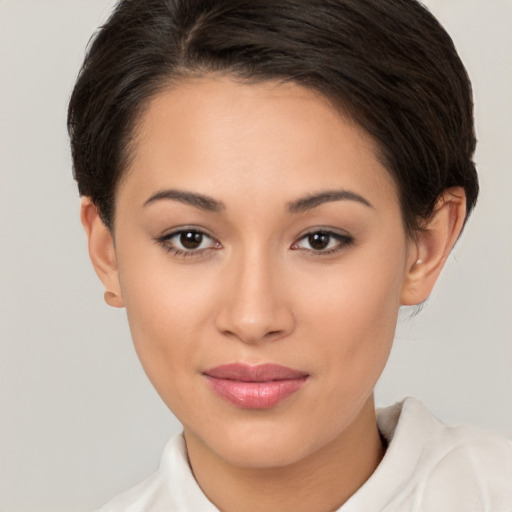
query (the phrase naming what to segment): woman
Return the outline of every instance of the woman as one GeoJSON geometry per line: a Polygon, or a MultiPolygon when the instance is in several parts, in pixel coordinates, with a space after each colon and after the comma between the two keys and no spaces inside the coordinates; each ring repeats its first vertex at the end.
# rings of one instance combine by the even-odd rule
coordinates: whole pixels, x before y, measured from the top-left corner
{"type": "Polygon", "coordinates": [[[512,444],[472,427],[446,428],[412,398],[376,414],[372,392],[391,348],[400,305],[418,305],[427,299],[475,203],[479,187],[472,158],[475,146],[470,82],[448,35],[424,7],[412,0],[310,2],[123,0],[93,41],[70,102],[69,123],[76,179],[83,199],[81,212],[93,265],[105,288],[105,301],[115,307],[126,307],[134,344],[145,371],[163,400],[183,424],[183,435],[170,440],[157,473],[104,507],[102,511],[229,510],[509,510],[512,506],[512,444]]]}

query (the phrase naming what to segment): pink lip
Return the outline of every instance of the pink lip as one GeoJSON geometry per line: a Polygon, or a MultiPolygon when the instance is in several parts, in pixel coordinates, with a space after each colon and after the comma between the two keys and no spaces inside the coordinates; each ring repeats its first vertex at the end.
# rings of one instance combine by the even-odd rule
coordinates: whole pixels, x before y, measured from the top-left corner
{"type": "Polygon", "coordinates": [[[300,389],[309,377],[307,373],[282,366],[273,364],[264,364],[253,366],[237,363],[219,366],[208,370],[203,373],[212,389],[219,395],[238,407],[248,409],[267,409],[276,405],[300,389]]]}

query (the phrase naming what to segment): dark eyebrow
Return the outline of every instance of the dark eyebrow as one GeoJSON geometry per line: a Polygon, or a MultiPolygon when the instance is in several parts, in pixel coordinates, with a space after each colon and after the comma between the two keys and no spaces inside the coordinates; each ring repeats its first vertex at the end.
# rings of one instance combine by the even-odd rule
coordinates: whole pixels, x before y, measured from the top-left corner
{"type": "Polygon", "coordinates": [[[193,206],[200,209],[214,212],[218,212],[225,208],[224,204],[210,197],[200,194],[177,190],[175,189],[167,189],[157,192],[144,202],[144,206],[160,200],[172,200],[182,202],[193,206]]]}
{"type": "Polygon", "coordinates": [[[353,192],[346,190],[338,190],[334,191],[326,191],[306,196],[288,204],[288,211],[291,213],[300,213],[314,208],[324,203],[343,200],[355,201],[371,208],[373,208],[372,204],[367,200],[361,196],[353,192]]]}

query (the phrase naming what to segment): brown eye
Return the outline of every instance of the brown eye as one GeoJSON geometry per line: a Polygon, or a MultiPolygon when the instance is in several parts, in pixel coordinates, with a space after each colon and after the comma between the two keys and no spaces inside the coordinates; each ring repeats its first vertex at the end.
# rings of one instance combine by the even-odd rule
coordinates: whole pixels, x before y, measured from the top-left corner
{"type": "Polygon", "coordinates": [[[169,252],[172,252],[176,255],[185,256],[200,255],[205,251],[211,249],[217,249],[222,247],[220,243],[204,232],[196,229],[180,229],[156,239],[157,242],[169,252]]]}
{"type": "Polygon", "coordinates": [[[327,231],[320,230],[306,234],[293,244],[291,248],[294,250],[306,250],[320,254],[328,254],[333,253],[346,247],[353,243],[353,238],[348,235],[327,231]]]}
{"type": "Polygon", "coordinates": [[[326,249],[329,245],[331,238],[330,234],[323,232],[312,233],[312,234],[308,235],[308,242],[310,246],[313,250],[321,251],[326,249]]]}
{"type": "Polygon", "coordinates": [[[179,240],[181,245],[186,249],[191,250],[197,249],[201,246],[204,237],[203,233],[195,231],[183,231],[180,235],[179,240]]]}

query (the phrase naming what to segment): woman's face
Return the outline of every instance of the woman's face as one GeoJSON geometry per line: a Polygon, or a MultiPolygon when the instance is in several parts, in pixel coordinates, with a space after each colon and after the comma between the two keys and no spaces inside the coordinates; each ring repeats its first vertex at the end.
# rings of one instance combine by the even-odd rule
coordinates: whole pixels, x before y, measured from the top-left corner
{"type": "Polygon", "coordinates": [[[372,402],[372,390],[383,369],[391,347],[406,270],[411,263],[409,242],[404,232],[395,184],[378,159],[371,139],[314,92],[296,85],[269,83],[246,85],[225,79],[204,78],[186,82],[159,95],[150,103],[137,128],[130,167],[118,190],[114,234],[120,286],[137,352],[153,385],[184,426],[187,442],[196,442],[231,463],[253,467],[276,466],[292,463],[314,453],[345,434],[372,402]]]}

